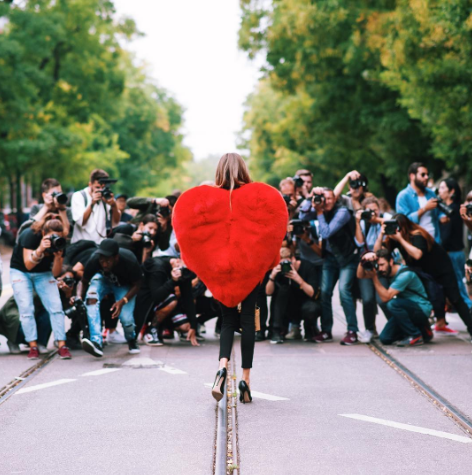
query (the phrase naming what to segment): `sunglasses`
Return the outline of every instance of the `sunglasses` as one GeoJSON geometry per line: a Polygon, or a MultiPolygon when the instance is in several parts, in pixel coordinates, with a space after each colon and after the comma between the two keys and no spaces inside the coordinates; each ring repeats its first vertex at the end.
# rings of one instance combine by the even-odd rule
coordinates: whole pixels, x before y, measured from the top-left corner
{"type": "Polygon", "coordinates": [[[420,176],[424,178],[425,177],[429,177],[429,173],[421,173],[420,176]]]}

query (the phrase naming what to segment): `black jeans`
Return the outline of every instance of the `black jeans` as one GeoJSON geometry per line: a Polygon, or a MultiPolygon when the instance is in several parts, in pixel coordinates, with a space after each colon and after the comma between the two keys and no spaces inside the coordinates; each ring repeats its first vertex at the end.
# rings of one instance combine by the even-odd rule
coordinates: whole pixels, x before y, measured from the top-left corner
{"type": "Polygon", "coordinates": [[[259,283],[242,303],[242,310],[240,315],[236,307],[228,308],[220,302],[222,313],[222,325],[220,337],[220,348],[219,359],[224,358],[230,360],[234,337],[234,332],[242,328],[241,342],[242,368],[247,369],[252,368],[255,342],[255,309],[259,287],[259,283]]]}

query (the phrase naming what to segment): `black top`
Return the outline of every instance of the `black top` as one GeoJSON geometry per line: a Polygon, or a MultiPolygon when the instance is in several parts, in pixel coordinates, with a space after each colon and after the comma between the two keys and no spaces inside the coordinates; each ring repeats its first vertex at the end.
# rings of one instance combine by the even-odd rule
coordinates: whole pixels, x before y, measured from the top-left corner
{"type": "Polygon", "coordinates": [[[463,222],[460,216],[460,204],[456,203],[452,203],[450,207],[453,211],[447,223],[440,223],[440,232],[442,245],[447,252],[452,252],[461,251],[464,249],[463,230],[463,222]]]}
{"type": "MultiPolygon", "coordinates": [[[[297,272],[306,283],[312,286],[315,292],[313,298],[317,295],[318,289],[320,287],[320,283],[318,280],[318,276],[319,274],[315,265],[312,263],[303,259],[300,259],[301,264],[297,272]]],[[[293,293],[295,298],[298,299],[309,298],[307,294],[301,289],[299,284],[292,280],[289,281],[285,275],[281,273],[278,273],[276,279],[276,288],[285,285],[289,284],[293,293]]]]}
{"type": "Polygon", "coordinates": [[[126,223],[130,222],[133,218],[133,216],[125,211],[121,213],[121,216],[120,221],[126,223]]]}
{"type": "Polygon", "coordinates": [[[119,249],[119,259],[116,265],[110,273],[105,273],[99,263],[99,254],[94,253],[87,263],[85,267],[83,279],[87,281],[91,280],[95,274],[99,273],[107,279],[112,284],[118,286],[130,286],[142,279],[142,274],[141,267],[133,253],[125,249],[119,249]]]}
{"type": "Polygon", "coordinates": [[[451,261],[449,256],[442,246],[435,242],[434,243],[430,251],[428,251],[427,242],[425,238],[419,234],[411,235],[411,244],[419,249],[423,252],[421,259],[417,260],[412,258],[405,250],[403,247],[394,241],[390,241],[398,248],[406,262],[409,266],[422,268],[421,269],[425,272],[435,278],[451,273],[454,274],[454,272],[451,261]]]}
{"type": "Polygon", "coordinates": [[[25,249],[36,250],[40,245],[42,238],[42,232],[34,233],[31,228],[27,228],[21,234],[18,242],[14,248],[11,260],[10,267],[19,271],[29,273],[47,272],[51,271],[52,266],[54,259],[54,255],[45,254],[44,258],[32,270],[28,270],[25,266],[23,256],[23,250],[25,249]]]}
{"type": "Polygon", "coordinates": [[[151,298],[156,305],[162,302],[172,293],[174,293],[174,289],[177,284],[171,277],[172,266],[170,264],[170,257],[158,257],[145,260],[143,267],[145,277],[140,292],[151,298]]]}

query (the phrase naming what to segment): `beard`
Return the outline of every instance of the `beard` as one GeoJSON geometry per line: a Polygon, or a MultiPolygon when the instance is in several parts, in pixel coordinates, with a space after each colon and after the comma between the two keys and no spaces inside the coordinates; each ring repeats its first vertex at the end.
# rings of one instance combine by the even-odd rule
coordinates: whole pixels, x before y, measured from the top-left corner
{"type": "Polygon", "coordinates": [[[416,178],[415,179],[415,186],[418,188],[422,191],[424,191],[426,189],[426,185],[425,183],[421,181],[416,178]]]}
{"type": "Polygon", "coordinates": [[[386,270],[382,271],[378,271],[378,274],[383,277],[389,277],[391,273],[391,267],[392,266],[388,265],[386,270]]]}

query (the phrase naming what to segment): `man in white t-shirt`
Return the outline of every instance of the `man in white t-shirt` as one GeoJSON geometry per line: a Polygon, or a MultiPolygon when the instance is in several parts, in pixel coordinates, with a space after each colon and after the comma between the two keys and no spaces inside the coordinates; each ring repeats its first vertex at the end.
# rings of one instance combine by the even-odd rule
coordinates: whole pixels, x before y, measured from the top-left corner
{"type": "Polygon", "coordinates": [[[109,178],[108,173],[103,170],[97,169],[92,171],[88,187],[73,194],[71,204],[72,217],[75,223],[71,244],[81,240],[88,240],[96,242],[98,244],[107,237],[107,232],[108,228],[119,225],[121,213],[118,209],[113,193],[108,196],[103,196],[102,191],[106,185],[100,183],[100,180],[109,178]]]}

